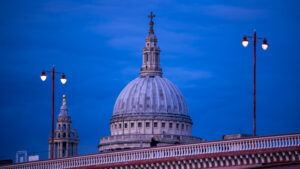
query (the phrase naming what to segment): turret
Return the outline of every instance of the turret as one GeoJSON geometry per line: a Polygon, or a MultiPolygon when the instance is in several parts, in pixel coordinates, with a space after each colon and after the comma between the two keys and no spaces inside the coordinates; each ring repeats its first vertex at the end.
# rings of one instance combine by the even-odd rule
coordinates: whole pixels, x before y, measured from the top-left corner
{"type": "MultiPolygon", "coordinates": [[[[72,124],[71,117],[69,114],[68,109],[66,103],[66,95],[63,95],[63,102],[57,119],[54,142],[54,154],[55,158],[67,157],[75,155],[79,154],[78,153],[78,149],[79,137],[77,131],[76,133],[76,129],[72,129],[72,124]]],[[[51,138],[49,138],[49,149],[50,151],[51,143],[51,138]]],[[[49,153],[49,157],[50,159],[50,155],[49,153]]]]}

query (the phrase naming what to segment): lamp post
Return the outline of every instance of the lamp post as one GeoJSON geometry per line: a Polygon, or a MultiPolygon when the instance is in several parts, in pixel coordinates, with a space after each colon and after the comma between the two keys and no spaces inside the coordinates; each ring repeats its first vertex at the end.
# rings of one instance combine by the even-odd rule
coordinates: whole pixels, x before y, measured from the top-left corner
{"type": "Polygon", "coordinates": [[[252,38],[252,36],[248,36],[244,35],[243,40],[242,42],[241,42],[244,47],[247,47],[249,43],[250,42],[246,39],[248,38],[253,41],[254,51],[254,59],[253,80],[253,136],[256,136],[256,46],[257,40],[261,40],[263,39],[263,41],[262,46],[261,44],[263,50],[267,50],[268,46],[269,46],[266,39],[265,38],[262,38],[256,37],[256,30],[254,30],[254,34],[252,38]]]}
{"type": "Polygon", "coordinates": [[[46,73],[48,73],[52,75],[52,127],[51,144],[51,154],[50,152],[51,159],[54,159],[54,87],[55,75],[59,75],[60,74],[62,75],[60,79],[61,83],[64,84],[65,84],[67,80],[65,74],[60,72],[55,72],[55,68],[53,64],[52,71],[42,71],[42,75],[40,77],[42,81],[44,81],[48,78],[47,77],[46,73]]]}

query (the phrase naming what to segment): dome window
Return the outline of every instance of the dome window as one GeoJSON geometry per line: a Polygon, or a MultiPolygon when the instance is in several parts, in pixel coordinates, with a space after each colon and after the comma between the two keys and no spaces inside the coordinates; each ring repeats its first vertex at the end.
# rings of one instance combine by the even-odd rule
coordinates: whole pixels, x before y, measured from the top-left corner
{"type": "Polygon", "coordinates": [[[138,127],[142,127],[142,123],[140,121],[138,124],[138,127]]]}
{"type": "Polygon", "coordinates": [[[62,128],[63,132],[66,128],[66,125],[64,124],[62,128]]]}
{"type": "Polygon", "coordinates": [[[146,127],[150,127],[150,123],[148,122],[146,122],[146,127]]]}

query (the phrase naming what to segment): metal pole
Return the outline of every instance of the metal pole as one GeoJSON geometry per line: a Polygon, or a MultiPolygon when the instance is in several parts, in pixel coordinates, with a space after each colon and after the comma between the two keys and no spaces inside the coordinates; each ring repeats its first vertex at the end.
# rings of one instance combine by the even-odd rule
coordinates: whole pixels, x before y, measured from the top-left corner
{"type": "Polygon", "coordinates": [[[51,143],[52,147],[51,158],[54,159],[54,82],[55,78],[54,80],[55,74],[55,69],[53,64],[52,73],[52,134],[51,143]]]}
{"type": "Polygon", "coordinates": [[[254,82],[253,91],[254,89],[253,96],[253,136],[256,136],[256,30],[254,30],[254,35],[253,39],[254,43],[254,72],[253,72],[254,74],[253,79],[254,77],[253,84],[254,82]]]}

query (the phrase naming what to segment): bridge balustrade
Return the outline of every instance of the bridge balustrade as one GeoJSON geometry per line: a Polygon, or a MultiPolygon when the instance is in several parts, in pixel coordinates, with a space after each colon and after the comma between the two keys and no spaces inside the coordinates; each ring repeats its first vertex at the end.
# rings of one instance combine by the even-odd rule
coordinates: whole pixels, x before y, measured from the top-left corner
{"type": "MultiPolygon", "coordinates": [[[[190,156],[204,154],[218,153],[231,152],[253,150],[260,150],[274,148],[279,148],[295,146],[300,146],[300,133],[295,134],[285,135],[270,136],[247,138],[232,140],[226,140],[205,142],[188,144],[171,146],[162,147],[148,148],[143,149],[122,151],[107,153],[103,153],[86,155],[63,158],[52,160],[43,160],[39,161],[15,164],[7,166],[0,167],[4,169],[22,169],[35,168],[44,169],[67,168],[81,167],[97,165],[109,164],[113,164],[133,161],[146,160],[184,156],[190,156]]],[[[241,161],[236,161],[239,163],[241,161]]]]}

